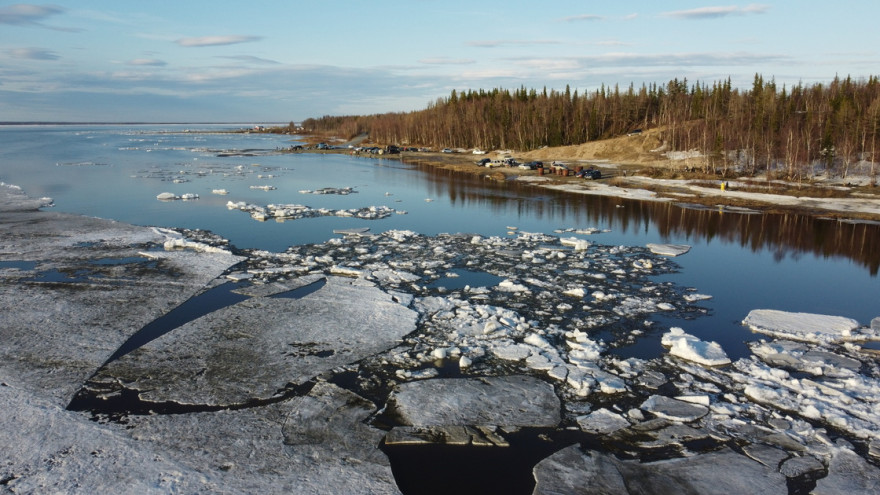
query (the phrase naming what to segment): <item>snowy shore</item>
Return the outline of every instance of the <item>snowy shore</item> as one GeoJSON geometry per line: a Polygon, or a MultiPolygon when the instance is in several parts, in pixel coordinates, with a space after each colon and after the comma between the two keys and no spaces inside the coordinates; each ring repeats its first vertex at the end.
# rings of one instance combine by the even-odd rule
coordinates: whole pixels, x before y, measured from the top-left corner
{"type": "Polygon", "coordinates": [[[535,493],[656,492],[737,493],[877,493],[880,482],[880,367],[868,343],[880,340],[880,323],[758,309],[743,317],[745,326],[767,337],[750,345],[752,356],[731,362],[719,344],[651,323],[651,315],[680,318],[704,315],[697,289],[655,282],[655,276],[675,271],[674,254],[687,256],[684,246],[606,246],[596,241],[520,231],[510,239],[465,234],[426,236],[407,231],[349,233],[322,244],[292,247],[283,252],[227,252],[222,240],[203,233],[130,226],[110,221],[37,210],[42,203],[9,186],[0,188],[0,335],[4,342],[0,372],[0,441],[8,447],[0,473],[0,491],[14,493],[172,493],[400,493],[385,448],[441,443],[467,448],[515,449],[514,436],[532,428],[549,440],[565,434],[556,452],[534,466],[535,493]],[[192,298],[234,280],[236,298],[221,308],[184,320],[137,348],[106,362],[132,336],[192,298]],[[619,359],[606,351],[647,333],[660,333],[669,351],[657,360],[619,359]],[[448,289],[435,283],[459,269],[484,270],[502,281],[494,285],[448,289]]]}

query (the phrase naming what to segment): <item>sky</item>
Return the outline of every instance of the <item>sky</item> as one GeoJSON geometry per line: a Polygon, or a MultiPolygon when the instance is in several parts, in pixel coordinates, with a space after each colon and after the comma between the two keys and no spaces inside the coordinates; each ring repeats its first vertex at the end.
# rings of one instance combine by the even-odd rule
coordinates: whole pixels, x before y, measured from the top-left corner
{"type": "Polygon", "coordinates": [[[663,84],[675,78],[708,83],[730,79],[735,87],[749,89],[756,73],[781,85],[826,83],[837,76],[861,79],[880,74],[880,3],[875,0],[781,0],[762,3],[716,3],[706,1],[658,1],[382,0],[366,1],[81,0],[50,3],[15,3],[0,1],[0,121],[133,122],[287,122],[328,115],[356,115],[420,110],[454,91],[505,88],[592,91],[600,87],[663,84]]]}

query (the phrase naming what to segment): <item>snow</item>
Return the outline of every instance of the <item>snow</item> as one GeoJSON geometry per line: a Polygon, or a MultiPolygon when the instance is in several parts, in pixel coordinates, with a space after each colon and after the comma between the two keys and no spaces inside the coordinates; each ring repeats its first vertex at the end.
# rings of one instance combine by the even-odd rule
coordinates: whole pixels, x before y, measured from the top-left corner
{"type": "Polygon", "coordinates": [[[860,324],[851,318],[807,313],[800,313],[766,309],[751,310],[742,323],[756,332],[776,337],[806,342],[823,343],[853,341],[875,340],[879,337],[876,332],[867,329],[859,332],[860,324]]]}
{"type": "Polygon", "coordinates": [[[730,364],[730,360],[719,344],[715,342],[705,342],[689,334],[685,333],[683,329],[676,327],[672,327],[668,333],[664,334],[661,340],[662,344],[670,348],[670,354],[677,357],[708,366],[720,366],[730,364]]]}

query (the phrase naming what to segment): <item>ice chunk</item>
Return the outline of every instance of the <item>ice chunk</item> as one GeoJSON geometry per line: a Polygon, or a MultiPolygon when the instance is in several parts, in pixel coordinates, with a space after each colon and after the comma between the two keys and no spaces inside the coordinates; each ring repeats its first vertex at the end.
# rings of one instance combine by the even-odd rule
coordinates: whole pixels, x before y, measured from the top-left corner
{"type": "Polygon", "coordinates": [[[860,326],[858,322],[850,318],[806,313],[787,312],[775,310],[762,309],[750,311],[742,323],[756,332],[778,337],[807,342],[826,343],[847,341],[864,340],[866,336],[855,332],[860,326]]]}
{"type": "Polygon", "coordinates": [[[298,299],[255,297],[221,309],[185,324],[107,365],[89,382],[97,388],[115,390],[124,383],[126,389],[140,393],[141,399],[147,401],[224,406],[273,397],[291,383],[300,383],[321,373],[392,347],[405,335],[415,329],[417,313],[395,302],[390,295],[375,287],[359,285],[356,280],[327,276],[327,283],[318,290],[298,299]]]}
{"type": "Polygon", "coordinates": [[[168,192],[164,192],[157,195],[157,199],[161,201],[175,200],[179,197],[173,193],[168,192]]]}
{"type": "Polygon", "coordinates": [[[659,417],[675,421],[688,422],[696,420],[704,416],[708,413],[709,409],[704,406],[683,401],[664,396],[657,395],[653,395],[641,404],[640,408],[654,414],[659,417]]]}
{"type": "MultiPolygon", "coordinates": [[[[553,493],[581,494],[596,493],[617,494],[640,493],[690,493],[713,494],[748,493],[788,493],[786,478],[776,471],[775,467],[769,467],[757,462],[726,447],[718,451],[688,457],[652,462],[642,462],[638,460],[619,460],[615,456],[594,451],[583,452],[576,444],[557,452],[534,467],[536,483],[534,493],[548,494],[553,493]]],[[[858,490],[847,493],[863,493],[858,490]]]]}
{"type": "Polygon", "coordinates": [[[528,358],[532,353],[532,347],[524,344],[513,344],[509,345],[500,345],[493,348],[492,351],[495,356],[501,359],[513,361],[519,361],[528,358]]]}
{"type": "Polygon", "coordinates": [[[578,425],[580,426],[581,430],[592,433],[607,434],[629,426],[629,422],[622,416],[612,412],[607,409],[603,408],[590,413],[591,414],[577,418],[578,425]]]}
{"type": "Polygon", "coordinates": [[[561,238],[560,243],[565,246],[569,246],[573,247],[575,251],[585,251],[590,247],[591,243],[585,240],[572,237],[573,238],[561,238]]]}
{"type": "Polygon", "coordinates": [[[675,257],[687,253],[690,249],[689,245],[663,244],[649,243],[645,246],[652,252],[656,254],[675,257]]]}
{"type": "Polygon", "coordinates": [[[689,334],[685,333],[683,329],[676,327],[672,327],[668,333],[664,334],[661,340],[662,344],[669,347],[671,355],[707,366],[720,366],[730,364],[730,360],[720,345],[715,342],[705,342],[689,334]]]}
{"type": "Polygon", "coordinates": [[[864,494],[871,493],[877,493],[877,488],[880,484],[880,470],[852,451],[844,448],[840,448],[834,451],[828,467],[828,476],[822,478],[817,481],[814,493],[864,494]]]}
{"type": "Polygon", "coordinates": [[[454,379],[434,379],[400,384],[390,397],[387,405],[388,413],[401,424],[418,426],[459,425],[539,426],[554,427],[560,422],[560,402],[550,385],[534,377],[515,375],[509,376],[454,379]]]}

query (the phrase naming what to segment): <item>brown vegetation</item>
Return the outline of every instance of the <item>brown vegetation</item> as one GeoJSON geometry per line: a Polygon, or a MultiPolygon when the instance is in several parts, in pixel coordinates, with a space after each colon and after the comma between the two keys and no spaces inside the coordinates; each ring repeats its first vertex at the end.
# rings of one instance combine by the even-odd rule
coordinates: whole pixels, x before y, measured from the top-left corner
{"type": "MultiPolygon", "coordinates": [[[[302,122],[308,132],[332,133],[349,138],[367,132],[376,143],[458,148],[514,149],[531,154],[544,146],[556,148],[603,142],[609,148],[615,145],[611,138],[642,139],[642,146],[630,147],[632,155],[596,148],[586,158],[600,158],[611,154],[628,163],[644,163],[663,151],[699,151],[699,158],[689,161],[689,167],[723,174],[732,168],[750,175],[767,172],[793,181],[812,178],[818,163],[846,178],[852,165],[861,160],[870,160],[872,178],[876,172],[873,165],[880,134],[880,82],[876,76],[861,80],[835,78],[830,84],[799,85],[782,88],[756,74],[751,90],[733,89],[729,80],[709,84],[675,80],[663,85],[644,85],[640,88],[603,87],[591,93],[528,90],[524,87],[513,91],[501,89],[455,92],[420,111],[363,116],[329,116],[302,122]],[[626,136],[639,129],[643,133],[626,136]]],[[[563,152],[577,157],[576,149],[563,152]]]]}

